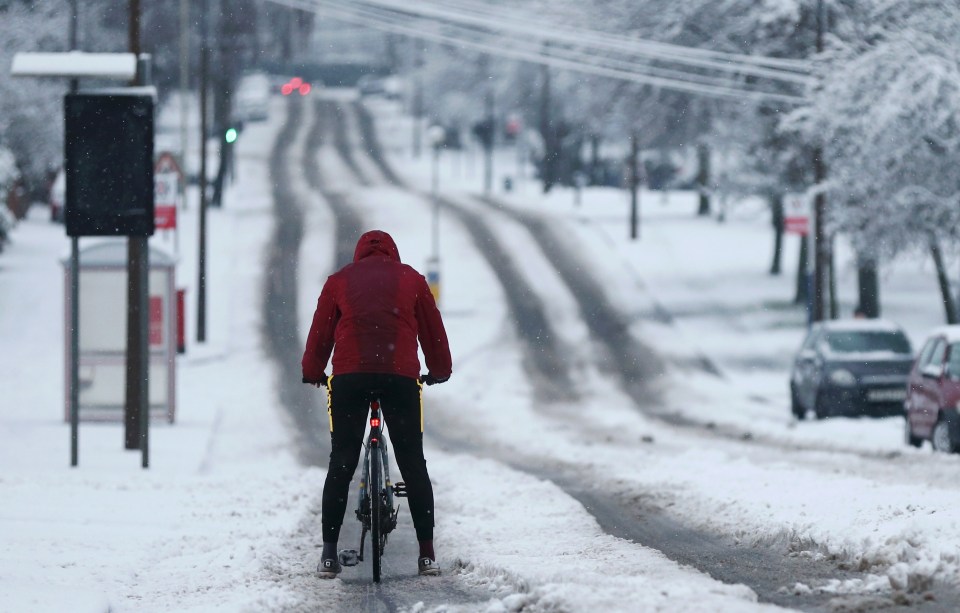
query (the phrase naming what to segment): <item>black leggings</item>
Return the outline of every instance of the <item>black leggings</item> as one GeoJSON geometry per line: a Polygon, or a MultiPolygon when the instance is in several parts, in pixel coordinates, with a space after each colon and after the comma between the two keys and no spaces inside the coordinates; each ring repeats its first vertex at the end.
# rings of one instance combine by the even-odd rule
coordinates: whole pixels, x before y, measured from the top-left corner
{"type": "Polygon", "coordinates": [[[382,417],[388,428],[388,437],[408,493],[408,502],[418,540],[433,540],[434,504],[432,487],[423,454],[421,388],[419,382],[414,379],[397,375],[357,373],[333,376],[329,388],[329,408],[332,450],[322,498],[322,519],[323,541],[327,543],[337,543],[346,508],[350,484],[360,459],[368,412],[367,391],[375,389],[383,392],[380,396],[382,417]]]}

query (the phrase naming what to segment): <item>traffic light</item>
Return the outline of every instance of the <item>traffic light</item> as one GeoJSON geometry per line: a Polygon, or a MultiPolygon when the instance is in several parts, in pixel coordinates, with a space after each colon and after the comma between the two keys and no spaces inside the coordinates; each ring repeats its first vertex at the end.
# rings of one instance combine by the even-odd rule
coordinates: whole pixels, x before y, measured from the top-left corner
{"type": "Polygon", "coordinates": [[[227,144],[232,144],[237,140],[238,136],[238,131],[235,127],[231,126],[226,129],[224,136],[224,139],[227,144]]]}

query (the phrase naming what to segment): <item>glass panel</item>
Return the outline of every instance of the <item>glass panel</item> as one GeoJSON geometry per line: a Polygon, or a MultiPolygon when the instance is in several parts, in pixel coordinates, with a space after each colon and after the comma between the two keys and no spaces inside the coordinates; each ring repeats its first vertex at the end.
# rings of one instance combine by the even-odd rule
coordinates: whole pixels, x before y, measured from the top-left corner
{"type": "Polygon", "coordinates": [[[905,335],[897,332],[861,331],[846,331],[842,332],[831,332],[827,334],[826,339],[831,350],[840,353],[888,352],[903,354],[909,354],[911,350],[909,342],[905,335]]]}
{"type": "Polygon", "coordinates": [[[953,379],[960,380],[960,343],[955,343],[950,345],[949,356],[947,364],[947,374],[953,379]]]}

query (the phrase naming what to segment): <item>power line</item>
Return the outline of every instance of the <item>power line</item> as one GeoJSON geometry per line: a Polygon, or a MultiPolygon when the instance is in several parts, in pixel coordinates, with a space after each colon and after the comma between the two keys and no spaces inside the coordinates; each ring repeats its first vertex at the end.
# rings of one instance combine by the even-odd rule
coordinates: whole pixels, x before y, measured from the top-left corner
{"type": "MultiPolygon", "coordinates": [[[[401,0],[351,0],[350,5],[363,4],[380,7],[402,13],[412,14],[504,31],[511,31],[521,35],[534,35],[553,42],[580,45],[588,42],[603,49],[656,59],[720,70],[735,71],[760,77],[805,83],[810,67],[808,61],[765,57],[716,51],[632,38],[612,33],[595,31],[584,28],[574,29],[551,23],[547,28],[536,18],[517,16],[507,18],[479,7],[476,3],[459,0],[460,6],[471,5],[472,14],[442,6],[437,0],[423,0],[405,5],[401,0]]],[[[347,4],[340,0],[340,5],[347,4]]]]}
{"type": "Polygon", "coordinates": [[[674,78],[639,71],[640,69],[664,71],[644,64],[626,63],[633,69],[600,65],[595,62],[607,58],[579,55],[573,50],[566,51],[567,57],[559,57],[544,52],[542,48],[532,49],[520,49],[504,46],[504,41],[516,42],[516,37],[501,36],[498,40],[487,41],[467,39],[464,35],[496,36],[496,34],[468,30],[464,32],[462,26],[439,23],[435,20],[415,16],[406,17],[374,8],[359,6],[360,2],[345,6],[334,0],[269,0],[273,3],[321,14],[325,12],[336,18],[389,32],[430,40],[501,56],[575,71],[587,74],[634,82],[689,93],[729,99],[769,100],[796,104],[804,99],[795,95],[746,89],[736,82],[723,83],[723,79],[702,74],[673,71],[674,78]],[[438,32],[435,28],[446,24],[454,33],[438,32]]]}
{"type": "MultiPolygon", "coordinates": [[[[641,72],[648,75],[689,81],[698,84],[740,88],[743,84],[732,80],[728,77],[722,77],[671,69],[647,64],[638,65],[636,61],[630,61],[620,58],[597,55],[595,50],[581,50],[552,46],[547,48],[539,42],[516,37],[498,37],[496,43],[501,44],[510,44],[524,52],[553,57],[632,72],[641,72]]],[[[468,37],[491,36],[486,33],[469,30],[460,30],[461,26],[450,24],[441,24],[431,21],[423,23],[410,23],[417,18],[410,17],[408,21],[393,13],[381,14],[377,9],[366,9],[364,15],[379,16],[381,22],[396,25],[423,27],[430,25],[437,31],[436,26],[445,26],[444,36],[453,37],[462,44],[470,39],[480,44],[485,41],[468,37]]],[[[365,9],[352,8],[343,10],[352,10],[358,14],[365,9]]]]}
{"type": "MultiPolygon", "coordinates": [[[[593,75],[623,80],[696,94],[732,99],[772,100],[791,103],[802,102],[802,97],[786,94],[762,92],[738,87],[737,82],[726,85],[713,85],[653,75],[646,73],[599,65],[578,60],[552,56],[539,50],[517,49],[503,46],[495,41],[487,42],[469,40],[459,36],[453,36],[425,29],[423,24],[403,24],[356,7],[345,8],[327,0],[314,0],[342,19],[362,23],[375,28],[476,50],[495,55],[547,65],[593,75]]],[[[293,3],[299,0],[286,0],[293,3]]]]}

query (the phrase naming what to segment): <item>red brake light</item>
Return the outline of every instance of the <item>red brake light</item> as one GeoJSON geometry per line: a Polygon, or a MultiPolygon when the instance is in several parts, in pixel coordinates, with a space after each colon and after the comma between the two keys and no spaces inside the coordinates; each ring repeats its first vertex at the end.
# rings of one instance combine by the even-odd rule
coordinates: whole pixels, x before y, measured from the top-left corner
{"type": "Polygon", "coordinates": [[[289,82],[292,88],[298,88],[303,82],[302,78],[298,77],[294,77],[289,82]]]}
{"type": "Polygon", "coordinates": [[[304,83],[299,86],[299,92],[301,96],[304,96],[308,94],[311,90],[311,85],[308,83],[304,83]]]}
{"type": "Polygon", "coordinates": [[[281,88],[281,93],[285,96],[287,96],[291,94],[294,88],[290,83],[285,83],[281,88]]]}
{"type": "Polygon", "coordinates": [[[381,422],[380,418],[372,418],[371,417],[370,422],[371,427],[379,427],[381,422]]]}

